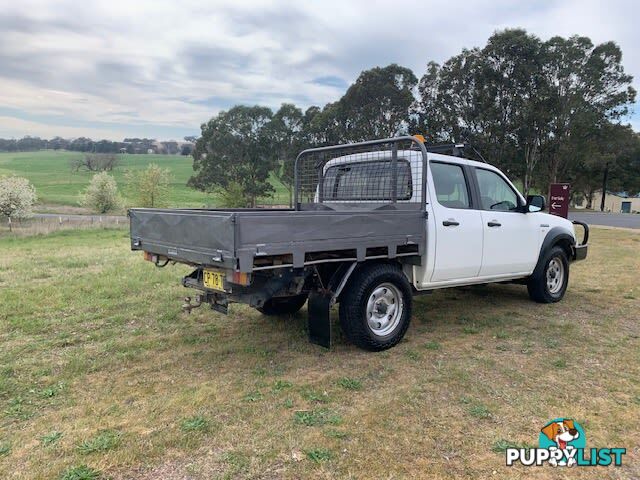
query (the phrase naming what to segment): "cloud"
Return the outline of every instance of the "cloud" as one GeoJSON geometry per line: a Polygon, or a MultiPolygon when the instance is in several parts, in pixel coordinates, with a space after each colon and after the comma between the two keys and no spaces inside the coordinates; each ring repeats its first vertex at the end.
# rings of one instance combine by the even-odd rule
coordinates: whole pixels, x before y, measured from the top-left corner
{"type": "Polygon", "coordinates": [[[625,69],[640,79],[640,56],[634,19],[640,11],[635,2],[600,3],[594,0],[553,2],[513,2],[505,0],[400,1],[394,2],[336,1],[312,2],[247,0],[239,2],[185,0],[181,2],[98,0],[93,2],[24,0],[4,5],[0,14],[0,103],[5,109],[0,120],[0,132],[22,131],[29,125],[45,136],[81,131],[122,136],[151,136],[168,139],[199,132],[199,125],[221,110],[238,103],[261,104],[276,108],[283,102],[294,102],[303,108],[336,100],[363,69],[396,62],[412,69],[420,77],[430,59],[441,62],[465,47],[482,46],[494,30],[520,26],[540,36],[580,34],[590,36],[596,43],[614,39],[623,49],[625,69]]]}
{"type": "Polygon", "coordinates": [[[311,82],[316,84],[335,88],[340,89],[345,89],[348,87],[348,83],[343,79],[337,76],[327,75],[328,76],[323,76],[312,79],[311,82]]]}

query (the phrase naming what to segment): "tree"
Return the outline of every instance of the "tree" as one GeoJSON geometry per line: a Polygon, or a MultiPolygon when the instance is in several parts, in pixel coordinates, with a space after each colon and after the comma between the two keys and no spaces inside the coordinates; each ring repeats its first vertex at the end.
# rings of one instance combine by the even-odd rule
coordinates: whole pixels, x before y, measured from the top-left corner
{"type": "Polygon", "coordinates": [[[305,113],[303,121],[303,140],[310,146],[322,146],[334,144],[345,143],[346,140],[342,120],[341,108],[338,101],[326,105],[322,108],[315,106],[309,107],[305,113]]]}
{"type": "Polygon", "coordinates": [[[5,176],[0,178],[0,214],[7,217],[10,231],[12,230],[12,218],[28,218],[32,213],[32,209],[37,197],[35,189],[26,178],[15,176],[5,176]]]}
{"type": "Polygon", "coordinates": [[[294,166],[296,157],[302,148],[302,136],[304,125],[304,116],[301,110],[294,105],[284,103],[281,107],[274,115],[267,128],[269,138],[274,158],[275,166],[274,174],[278,179],[287,189],[289,193],[289,205],[292,206],[292,199],[294,179],[294,166]]]}
{"type": "Polygon", "coordinates": [[[130,197],[134,198],[135,206],[140,207],[164,207],[168,205],[168,198],[170,190],[170,183],[171,175],[169,169],[163,168],[153,163],[148,165],[146,169],[134,171],[127,171],[125,175],[130,193],[130,197]]]}
{"type": "Polygon", "coordinates": [[[640,134],[634,132],[634,138],[633,145],[628,151],[621,154],[617,161],[618,171],[613,173],[614,181],[619,182],[619,190],[624,191],[630,195],[636,195],[640,193],[640,134]]]}
{"type": "Polygon", "coordinates": [[[175,155],[179,153],[179,147],[177,142],[173,141],[164,141],[166,142],[161,142],[161,145],[164,153],[167,154],[171,155],[175,155]]]}
{"type": "Polygon", "coordinates": [[[118,164],[118,158],[115,154],[94,153],[87,154],[80,158],[73,158],[70,162],[72,170],[77,172],[82,169],[93,172],[112,171],[118,164]]]}
{"type": "Polygon", "coordinates": [[[549,182],[556,182],[560,176],[566,176],[580,159],[574,154],[580,150],[580,143],[587,141],[594,131],[608,121],[615,122],[628,113],[630,104],[634,102],[636,92],[631,86],[632,77],[625,73],[621,62],[622,54],[620,49],[613,41],[594,46],[589,38],[574,36],[567,39],[555,36],[545,43],[545,76],[549,85],[549,108],[553,113],[547,139],[546,172],[549,182]]]}
{"type": "Polygon", "coordinates": [[[242,186],[235,181],[231,181],[225,188],[218,188],[216,192],[218,196],[218,201],[221,207],[228,208],[241,208],[246,207],[247,203],[242,186]]]}
{"type": "Polygon", "coordinates": [[[47,141],[43,140],[38,137],[25,136],[21,139],[17,140],[16,145],[18,151],[36,151],[41,149],[46,148],[47,141]]]}
{"type": "Polygon", "coordinates": [[[384,67],[378,67],[363,71],[339,101],[325,106],[321,112],[314,111],[313,120],[308,123],[309,133],[316,144],[356,142],[374,138],[383,138],[395,136],[406,129],[410,108],[414,100],[413,92],[418,80],[410,69],[394,64],[384,67]]]}
{"type": "Polygon", "coordinates": [[[227,111],[223,111],[201,127],[202,134],[196,143],[193,154],[194,161],[193,166],[195,173],[188,181],[188,185],[199,190],[211,192],[218,188],[227,188],[233,181],[240,186],[248,206],[255,207],[258,198],[271,194],[275,190],[267,180],[274,166],[267,127],[273,115],[269,108],[256,106],[236,106],[227,111]]]}
{"type": "Polygon", "coordinates": [[[84,191],[81,195],[80,205],[88,208],[97,213],[104,214],[117,209],[121,206],[122,202],[118,193],[117,184],[114,178],[106,172],[101,172],[93,176],[88,187],[84,191]]]}
{"type": "Polygon", "coordinates": [[[188,156],[192,155],[193,147],[192,145],[187,144],[183,144],[181,148],[181,150],[180,154],[183,156],[188,156]]]}
{"type": "Polygon", "coordinates": [[[353,85],[352,84],[339,102],[339,108],[344,128],[345,139],[352,141],[362,141],[372,138],[383,138],[395,136],[402,130],[407,121],[410,107],[414,100],[413,90],[417,83],[417,79],[410,69],[394,64],[382,68],[378,67],[363,71],[353,85]]]}
{"type": "Polygon", "coordinates": [[[75,139],[70,142],[67,148],[72,151],[88,152],[93,150],[93,141],[89,138],[84,137],[80,137],[75,139]]]}
{"type": "Polygon", "coordinates": [[[56,150],[67,149],[69,145],[69,142],[61,137],[57,136],[52,139],[48,141],[48,148],[56,150]]]}
{"type": "Polygon", "coordinates": [[[607,191],[624,192],[632,195],[640,192],[640,137],[629,127],[607,122],[583,144],[583,148],[578,156],[580,160],[575,169],[570,172],[568,180],[572,183],[572,190],[576,195],[585,197],[587,202],[586,207],[590,209],[596,207],[592,204],[594,193],[602,190],[604,177],[607,181],[607,191]]]}
{"type": "Polygon", "coordinates": [[[556,37],[544,42],[520,29],[498,32],[491,36],[483,49],[464,50],[441,65],[430,63],[418,86],[418,98],[411,108],[411,124],[432,141],[469,141],[478,147],[488,159],[512,175],[520,177],[526,194],[535,182],[545,191],[550,182],[570,179],[584,160],[591,139],[606,122],[616,122],[626,114],[636,92],[630,87],[631,77],[623,72],[619,47],[610,42],[594,46],[588,38],[574,37],[567,39],[556,37]]]}

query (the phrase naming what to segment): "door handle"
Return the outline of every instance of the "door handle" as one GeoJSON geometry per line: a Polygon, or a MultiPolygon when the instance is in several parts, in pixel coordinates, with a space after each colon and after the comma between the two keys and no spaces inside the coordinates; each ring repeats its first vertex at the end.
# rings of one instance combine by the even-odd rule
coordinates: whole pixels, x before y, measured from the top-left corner
{"type": "Polygon", "coordinates": [[[454,220],[446,220],[442,222],[443,227],[444,226],[458,226],[459,224],[460,223],[454,220]]]}
{"type": "Polygon", "coordinates": [[[502,224],[494,220],[489,222],[486,224],[490,227],[500,227],[501,225],[502,224]]]}

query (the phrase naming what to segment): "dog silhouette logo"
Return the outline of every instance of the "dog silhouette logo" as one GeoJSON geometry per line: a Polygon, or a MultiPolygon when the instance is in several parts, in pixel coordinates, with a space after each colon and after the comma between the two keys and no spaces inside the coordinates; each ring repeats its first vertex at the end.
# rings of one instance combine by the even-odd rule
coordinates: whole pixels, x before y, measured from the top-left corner
{"type": "Polygon", "coordinates": [[[547,424],[541,429],[539,442],[540,448],[546,448],[550,450],[560,450],[563,454],[559,460],[552,456],[549,461],[550,465],[565,466],[572,466],[576,464],[576,458],[571,455],[572,451],[585,448],[586,440],[584,431],[578,423],[571,419],[555,419],[547,424]]]}

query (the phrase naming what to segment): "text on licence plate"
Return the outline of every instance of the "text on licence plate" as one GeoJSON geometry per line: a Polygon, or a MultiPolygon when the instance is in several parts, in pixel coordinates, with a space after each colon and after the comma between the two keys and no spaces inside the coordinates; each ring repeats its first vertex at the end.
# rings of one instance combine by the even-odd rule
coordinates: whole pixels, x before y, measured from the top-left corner
{"type": "Polygon", "coordinates": [[[225,274],[220,272],[208,270],[204,269],[203,272],[203,282],[205,287],[208,288],[217,290],[224,291],[224,280],[225,274]]]}

